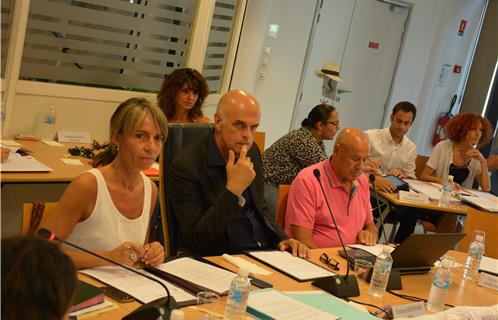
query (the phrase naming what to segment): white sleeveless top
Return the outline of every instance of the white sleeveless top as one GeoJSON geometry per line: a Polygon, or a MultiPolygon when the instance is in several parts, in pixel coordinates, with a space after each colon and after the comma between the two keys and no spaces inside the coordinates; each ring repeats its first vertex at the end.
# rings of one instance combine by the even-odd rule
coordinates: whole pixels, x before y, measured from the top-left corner
{"type": "Polygon", "coordinates": [[[97,194],[95,206],[90,216],[84,221],[78,222],[66,240],[93,251],[111,250],[117,247],[126,241],[137,242],[141,244],[145,243],[150,218],[151,198],[151,181],[141,172],[144,188],[144,203],[141,215],[137,218],[133,219],[129,219],[119,212],[112,200],[102,173],[97,169],[92,169],[87,171],[95,176],[97,181],[97,194]]]}

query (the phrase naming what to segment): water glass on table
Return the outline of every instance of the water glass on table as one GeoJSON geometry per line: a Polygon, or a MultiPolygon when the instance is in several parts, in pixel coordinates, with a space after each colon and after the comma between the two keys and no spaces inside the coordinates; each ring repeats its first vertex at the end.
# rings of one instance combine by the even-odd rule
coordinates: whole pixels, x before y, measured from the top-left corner
{"type": "Polygon", "coordinates": [[[220,301],[220,297],[215,293],[207,291],[197,292],[197,305],[202,315],[199,319],[204,320],[210,320],[221,319],[222,317],[223,308],[219,306],[220,301]]]}
{"type": "Polygon", "coordinates": [[[353,269],[356,274],[357,278],[362,279],[368,282],[369,274],[370,276],[373,268],[373,265],[368,261],[361,259],[355,259],[354,267],[353,269]]]}

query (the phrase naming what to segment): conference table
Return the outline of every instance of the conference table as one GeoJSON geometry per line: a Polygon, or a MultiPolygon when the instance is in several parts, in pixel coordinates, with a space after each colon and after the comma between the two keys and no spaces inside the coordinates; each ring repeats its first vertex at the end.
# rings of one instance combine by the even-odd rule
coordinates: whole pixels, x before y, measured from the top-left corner
{"type": "MultiPolygon", "coordinates": [[[[452,268],[452,284],[449,291],[446,303],[455,306],[490,306],[498,303],[498,297],[497,293],[462,279],[463,265],[452,268]]],[[[299,282],[287,276],[256,260],[244,255],[239,256],[272,272],[269,276],[257,275],[260,279],[272,283],[275,289],[281,291],[301,291],[320,290],[307,282],[299,282]]],[[[428,274],[407,275],[402,276],[403,289],[395,292],[403,294],[427,299],[434,270],[428,274]]],[[[398,305],[412,302],[389,293],[380,298],[373,297],[368,294],[369,284],[363,280],[359,279],[360,296],[351,299],[362,303],[366,303],[381,307],[388,305],[398,305]]],[[[117,303],[117,308],[84,319],[120,319],[141,305],[137,302],[121,303],[117,303]]],[[[310,260],[324,267],[327,267],[319,261],[319,256],[324,252],[338,261],[341,275],[346,271],[346,261],[338,255],[338,248],[328,248],[326,249],[313,249],[310,253],[310,260]]],[[[205,258],[218,265],[233,271],[238,269],[219,256],[205,258]]],[[[200,319],[202,312],[195,307],[183,307],[187,319],[200,319]]],[[[464,263],[466,256],[464,252],[450,251],[446,254],[451,256],[460,264],[464,263]]],[[[223,314],[226,297],[222,297],[215,307],[215,312],[223,314]]],[[[81,274],[80,279],[96,284],[97,281],[81,274]]],[[[366,307],[372,313],[378,310],[372,307],[366,307]]],[[[252,290],[258,290],[254,285],[252,290]]]]}

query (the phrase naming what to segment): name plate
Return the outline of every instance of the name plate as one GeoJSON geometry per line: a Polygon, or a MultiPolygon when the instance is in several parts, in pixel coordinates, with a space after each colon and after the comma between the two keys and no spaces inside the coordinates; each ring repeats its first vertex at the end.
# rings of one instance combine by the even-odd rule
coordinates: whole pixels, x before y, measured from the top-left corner
{"type": "Polygon", "coordinates": [[[479,278],[478,285],[484,287],[488,288],[497,292],[498,292],[498,276],[496,276],[489,274],[485,272],[481,272],[479,278]]]}
{"type": "Polygon", "coordinates": [[[425,314],[425,306],[423,301],[419,301],[419,302],[404,304],[400,305],[392,306],[393,317],[394,319],[403,318],[409,318],[414,317],[421,316],[425,314]]]}
{"type": "Polygon", "coordinates": [[[86,143],[91,143],[91,138],[89,133],[85,132],[76,132],[60,131],[57,133],[58,141],[61,142],[67,142],[86,143]]]}

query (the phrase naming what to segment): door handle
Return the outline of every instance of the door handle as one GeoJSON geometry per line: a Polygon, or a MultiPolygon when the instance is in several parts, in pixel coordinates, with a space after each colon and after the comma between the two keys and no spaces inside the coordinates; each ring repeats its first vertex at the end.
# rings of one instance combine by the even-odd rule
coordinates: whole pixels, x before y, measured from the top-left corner
{"type": "Polygon", "coordinates": [[[351,90],[343,89],[339,89],[341,88],[337,89],[337,94],[348,93],[352,93],[352,92],[351,90]]]}

